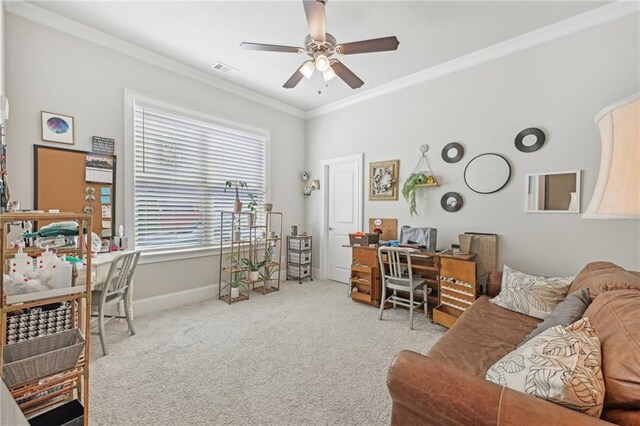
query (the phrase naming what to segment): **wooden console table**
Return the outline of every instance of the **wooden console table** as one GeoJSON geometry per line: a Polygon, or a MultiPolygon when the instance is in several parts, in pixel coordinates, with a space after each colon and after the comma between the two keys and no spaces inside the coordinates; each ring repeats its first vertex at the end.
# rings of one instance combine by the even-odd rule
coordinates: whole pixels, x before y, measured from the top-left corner
{"type": "MultiPolygon", "coordinates": [[[[440,307],[443,301],[458,302],[454,299],[447,298],[447,294],[451,295],[451,290],[441,289],[441,276],[447,278],[454,278],[474,285],[474,301],[477,296],[475,273],[476,269],[475,254],[461,255],[454,255],[423,251],[419,251],[411,254],[411,259],[413,274],[427,279],[427,284],[432,290],[428,298],[427,305],[429,310],[433,309],[434,314],[433,318],[434,322],[450,327],[462,311],[449,306],[441,310],[447,315],[437,315],[435,307],[440,307]],[[468,274],[473,273],[473,280],[468,274]],[[442,292],[445,296],[441,299],[442,292]],[[446,316],[446,320],[441,319],[446,316]]],[[[350,284],[350,296],[354,301],[379,307],[381,302],[381,276],[377,252],[379,246],[375,245],[367,246],[357,246],[345,245],[352,250],[352,260],[350,284]]],[[[471,296],[461,294],[467,301],[471,296]]],[[[420,301],[422,295],[416,295],[420,301]]],[[[461,307],[465,305],[458,303],[461,307]]]]}

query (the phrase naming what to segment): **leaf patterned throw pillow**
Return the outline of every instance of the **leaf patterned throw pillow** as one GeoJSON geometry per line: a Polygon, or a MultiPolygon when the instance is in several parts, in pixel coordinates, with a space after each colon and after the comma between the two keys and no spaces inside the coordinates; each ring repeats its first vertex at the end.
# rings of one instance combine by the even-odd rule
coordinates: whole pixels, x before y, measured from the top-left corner
{"type": "Polygon", "coordinates": [[[541,319],[545,319],[555,308],[558,304],[564,300],[574,278],[575,277],[546,277],[527,274],[513,269],[505,265],[503,270],[502,285],[500,293],[491,301],[497,305],[507,309],[541,319]]]}
{"type": "Polygon", "coordinates": [[[498,384],[566,407],[598,418],[602,411],[605,392],[603,376],[601,368],[601,357],[600,342],[595,330],[586,317],[566,327],[556,326],[543,332],[504,357],[492,366],[486,373],[486,379],[498,384]]]}

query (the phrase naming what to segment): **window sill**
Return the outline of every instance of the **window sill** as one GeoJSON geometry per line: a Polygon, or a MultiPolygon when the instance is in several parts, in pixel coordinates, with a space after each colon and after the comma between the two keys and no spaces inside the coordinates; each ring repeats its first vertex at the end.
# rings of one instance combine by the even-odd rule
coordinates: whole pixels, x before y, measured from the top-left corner
{"type": "MultiPolygon", "coordinates": [[[[189,259],[215,256],[219,256],[220,252],[220,246],[216,247],[195,248],[181,249],[174,249],[170,250],[142,252],[140,257],[139,264],[149,264],[156,263],[177,261],[189,259]]],[[[230,251],[230,246],[223,246],[222,253],[227,255],[230,251]]]]}

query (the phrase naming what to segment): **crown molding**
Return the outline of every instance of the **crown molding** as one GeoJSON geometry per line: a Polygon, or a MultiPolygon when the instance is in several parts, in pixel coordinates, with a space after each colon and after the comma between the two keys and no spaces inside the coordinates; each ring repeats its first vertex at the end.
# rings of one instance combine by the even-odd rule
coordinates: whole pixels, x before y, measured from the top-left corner
{"type": "Polygon", "coordinates": [[[434,79],[502,57],[535,46],[629,15],[640,11],[640,4],[636,1],[628,1],[620,0],[614,2],[510,39],[442,63],[415,73],[365,91],[308,111],[304,114],[307,119],[327,114],[434,79]]]}
{"type": "Polygon", "coordinates": [[[306,118],[305,111],[219,78],[170,58],[111,35],[22,0],[14,0],[12,1],[2,1],[5,11],[12,14],[76,37],[140,60],[225,91],[266,106],[300,118],[306,118]]]}
{"type": "Polygon", "coordinates": [[[640,11],[640,4],[634,0],[618,0],[614,2],[513,38],[442,63],[415,73],[305,112],[293,106],[229,82],[165,56],[67,18],[22,0],[3,1],[6,12],[29,20],[143,61],[225,91],[303,119],[313,118],[327,114],[462,70],[584,30],[640,11]]]}

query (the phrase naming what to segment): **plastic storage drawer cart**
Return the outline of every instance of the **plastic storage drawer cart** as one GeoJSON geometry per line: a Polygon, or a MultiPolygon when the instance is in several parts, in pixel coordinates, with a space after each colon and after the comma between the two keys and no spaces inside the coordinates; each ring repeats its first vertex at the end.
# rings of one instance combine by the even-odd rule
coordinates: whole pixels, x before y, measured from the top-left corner
{"type": "Polygon", "coordinates": [[[313,282],[312,273],[312,236],[287,236],[287,280],[292,279],[297,279],[301,284],[303,279],[309,278],[313,282]]]}

